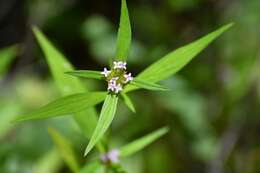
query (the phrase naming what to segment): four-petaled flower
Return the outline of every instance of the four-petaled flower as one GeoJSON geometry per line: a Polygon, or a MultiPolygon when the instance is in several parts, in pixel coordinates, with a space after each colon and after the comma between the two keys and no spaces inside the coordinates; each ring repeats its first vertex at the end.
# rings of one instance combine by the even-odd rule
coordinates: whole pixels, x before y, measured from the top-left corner
{"type": "Polygon", "coordinates": [[[114,69],[122,69],[126,70],[126,62],[120,61],[115,61],[113,63],[114,65],[114,69]]]}
{"type": "Polygon", "coordinates": [[[106,69],[108,68],[104,68],[103,72],[100,73],[106,77],[108,77],[108,75],[112,72],[109,70],[106,69]]]}
{"type": "Polygon", "coordinates": [[[110,91],[114,91],[112,92],[118,93],[122,90],[122,86],[119,84],[117,84],[117,79],[118,81],[119,77],[113,77],[108,83],[108,90],[110,91]]]}
{"type": "Polygon", "coordinates": [[[133,80],[133,78],[131,74],[132,73],[127,73],[129,74],[124,74],[125,79],[124,83],[127,83],[133,80]]]}

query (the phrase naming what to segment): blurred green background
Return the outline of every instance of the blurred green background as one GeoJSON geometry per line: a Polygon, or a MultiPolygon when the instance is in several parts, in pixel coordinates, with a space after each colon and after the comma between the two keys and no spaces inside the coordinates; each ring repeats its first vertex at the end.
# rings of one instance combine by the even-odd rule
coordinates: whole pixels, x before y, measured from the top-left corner
{"type": "MultiPolygon", "coordinates": [[[[120,103],[116,118],[112,125],[110,136],[112,146],[121,143],[126,143],[167,124],[171,129],[170,133],[132,157],[122,161],[124,168],[131,173],[256,173],[260,172],[260,63],[259,45],[260,41],[260,0],[127,0],[132,23],[133,39],[128,65],[131,72],[136,74],[153,62],[160,58],[168,52],[186,44],[208,33],[229,22],[235,22],[235,26],[222,36],[176,75],[163,83],[170,88],[171,92],[151,92],[141,90],[130,95],[135,103],[137,114],[131,113],[124,104],[120,103]]],[[[47,130],[49,126],[55,127],[67,137],[76,149],[78,158],[82,164],[88,163],[88,159],[82,157],[87,142],[70,116],[18,124],[10,124],[10,120],[20,114],[34,109],[54,99],[59,97],[58,90],[54,83],[43,55],[32,34],[31,25],[37,25],[48,37],[66,56],[77,69],[84,69],[101,70],[107,63],[109,58],[114,57],[116,36],[119,19],[120,7],[120,1],[90,0],[4,0],[0,2],[0,155],[0,173],[69,173],[70,171],[57,152],[47,130]]],[[[93,90],[100,90],[104,88],[103,84],[92,80],[85,80],[86,84],[93,90]]]]}

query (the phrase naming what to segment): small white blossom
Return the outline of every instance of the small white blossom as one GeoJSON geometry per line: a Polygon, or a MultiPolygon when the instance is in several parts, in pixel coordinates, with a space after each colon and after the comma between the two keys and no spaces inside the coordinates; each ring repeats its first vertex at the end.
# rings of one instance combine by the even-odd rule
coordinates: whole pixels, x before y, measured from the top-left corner
{"type": "Polygon", "coordinates": [[[100,73],[106,77],[108,77],[108,75],[112,72],[109,70],[106,69],[108,68],[104,68],[103,72],[100,73]]]}
{"type": "Polygon", "coordinates": [[[120,93],[118,92],[122,91],[122,86],[119,84],[114,83],[116,82],[112,82],[108,84],[108,90],[111,91],[115,92],[116,93],[120,93]]]}
{"type": "Polygon", "coordinates": [[[120,77],[115,77],[111,79],[108,83],[108,90],[110,91],[114,91],[112,92],[118,93],[122,90],[122,86],[121,85],[116,83],[116,82],[119,78],[120,77]]]}
{"type": "Polygon", "coordinates": [[[124,83],[126,83],[133,80],[133,78],[131,74],[132,73],[127,73],[129,74],[124,74],[125,79],[124,83]]]}
{"type": "Polygon", "coordinates": [[[120,154],[119,150],[115,149],[112,150],[107,153],[106,153],[99,158],[105,163],[109,162],[114,163],[119,163],[119,158],[120,154]]]}
{"type": "Polygon", "coordinates": [[[113,62],[114,66],[114,69],[125,69],[126,71],[126,67],[127,63],[122,61],[115,61],[113,62]]]}
{"type": "Polygon", "coordinates": [[[119,83],[118,85],[116,85],[115,89],[115,93],[120,93],[118,92],[122,91],[122,87],[119,83]]]}
{"type": "Polygon", "coordinates": [[[111,91],[115,91],[116,85],[116,83],[114,82],[109,82],[108,85],[108,90],[111,91]]]}

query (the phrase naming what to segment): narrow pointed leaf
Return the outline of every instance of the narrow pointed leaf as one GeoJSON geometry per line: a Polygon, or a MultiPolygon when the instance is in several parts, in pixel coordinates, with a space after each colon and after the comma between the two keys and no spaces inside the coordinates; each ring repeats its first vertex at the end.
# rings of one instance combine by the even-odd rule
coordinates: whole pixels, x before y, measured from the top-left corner
{"type": "Polygon", "coordinates": [[[25,114],[27,115],[17,117],[14,121],[17,122],[21,121],[37,119],[41,119],[59,116],[69,115],[83,110],[87,108],[91,107],[103,101],[106,95],[106,92],[87,92],[85,93],[79,94],[75,94],[63,97],[56,100],[38,109],[31,113],[25,114]]]}
{"type": "Polygon", "coordinates": [[[121,93],[121,95],[123,99],[124,102],[129,109],[134,113],[136,113],[136,111],[133,103],[129,96],[125,95],[127,94],[121,93]]]}
{"type": "Polygon", "coordinates": [[[121,157],[125,157],[133,154],[141,150],[162,136],[166,134],[169,130],[167,127],[163,127],[165,128],[161,128],[141,138],[134,141],[129,144],[128,144],[120,149],[120,155],[121,157]]]}
{"type": "Polygon", "coordinates": [[[116,112],[118,97],[115,95],[108,94],[106,98],[102,107],[99,119],[96,127],[88,145],[85,151],[85,157],[89,152],[96,144],[102,137],[110,125],[113,119],[116,112]]]}
{"type": "Polygon", "coordinates": [[[98,79],[100,80],[104,78],[100,71],[84,70],[78,70],[74,71],[70,71],[65,73],[67,74],[78,77],[87,78],[94,79],[98,79]]]}
{"type": "MultiPolygon", "coordinates": [[[[151,65],[142,72],[137,76],[137,79],[142,79],[146,80],[150,82],[157,82],[166,79],[180,70],[188,63],[197,55],[203,50],[213,41],[217,38],[223,33],[230,28],[233,24],[232,23],[226,25],[211,33],[195,41],[172,52],[171,52],[151,65]]],[[[125,88],[125,92],[127,92],[138,88],[139,87],[129,85],[125,88]]]]}
{"type": "Polygon", "coordinates": [[[126,0],[122,0],[121,3],[121,12],[119,28],[117,38],[116,51],[116,55],[115,59],[117,60],[121,60],[125,61],[127,58],[131,42],[131,26],[128,11],[127,7],[126,0]]]}
{"type": "Polygon", "coordinates": [[[136,87],[143,88],[149,90],[161,91],[165,91],[170,90],[160,85],[150,82],[140,79],[135,79],[129,84],[133,85],[138,86],[136,87]]]}
{"type": "Polygon", "coordinates": [[[72,172],[76,173],[78,172],[80,167],[78,162],[76,158],[75,152],[71,144],[68,139],[67,139],[56,130],[52,128],[48,128],[48,131],[52,138],[60,154],[68,166],[71,170],[72,172]]]}
{"type": "Polygon", "coordinates": [[[74,70],[71,64],[69,63],[61,52],[57,50],[54,46],[38,28],[34,27],[33,26],[33,31],[39,44],[42,49],[45,56],[50,69],[53,76],[57,85],[59,88],[62,94],[65,95],[71,94],[77,92],[83,92],[86,90],[85,89],[79,80],[79,79],[71,77],[71,76],[64,74],[65,72],[74,70]]]}
{"type": "MultiPolygon", "coordinates": [[[[81,92],[83,92],[87,91],[86,87],[84,86],[78,78],[74,78],[68,75],[64,74],[65,72],[74,70],[73,66],[70,63],[60,51],[55,48],[55,47],[37,27],[33,27],[33,31],[39,44],[43,51],[49,67],[51,71],[53,77],[63,96],[81,92]]],[[[93,132],[97,122],[97,114],[95,109],[93,108],[89,108],[87,109],[77,113],[75,113],[73,117],[76,122],[80,128],[83,134],[88,138],[90,138],[93,132]]]]}

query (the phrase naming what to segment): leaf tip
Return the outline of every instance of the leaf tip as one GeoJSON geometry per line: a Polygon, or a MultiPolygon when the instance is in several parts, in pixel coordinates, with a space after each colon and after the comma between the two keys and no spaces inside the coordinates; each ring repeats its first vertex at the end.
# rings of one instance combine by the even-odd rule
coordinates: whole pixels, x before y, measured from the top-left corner
{"type": "Polygon", "coordinates": [[[235,26],[235,22],[229,22],[231,23],[227,24],[227,26],[232,27],[234,24],[235,26]]]}
{"type": "Polygon", "coordinates": [[[223,26],[222,28],[222,32],[223,32],[231,28],[234,24],[234,22],[230,22],[232,23],[229,23],[223,26]]]}
{"type": "Polygon", "coordinates": [[[167,126],[164,127],[163,126],[161,130],[163,134],[165,134],[169,132],[170,130],[171,129],[167,126]]]}
{"type": "Polygon", "coordinates": [[[127,5],[126,0],[121,0],[121,6],[123,7],[127,5]]]}
{"type": "Polygon", "coordinates": [[[130,109],[132,113],[136,114],[136,110],[135,107],[129,107],[129,109],[130,109]]]}
{"type": "Polygon", "coordinates": [[[86,157],[88,154],[90,150],[88,147],[87,147],[84,153],[84,157],[86,157]]]}
{"type": "Polygon", "coordinates": [[[84,156],[85,158],[92,149],[94,147],[91,145],[89,144],[91,143],[89,143],[86,148],[84,154],[84,156]]]}
{"type": "Polygon", "coordinates": [[[172,91],[172,89],[164,86],[162,86],[162,90],[160,91],[172,91]]]}
{"type": "Polygon", "coordinates": [[[39,26],[33,25],[31,27],[34,34],[38,33],[40,31],[38,27],[39,26]]]}

